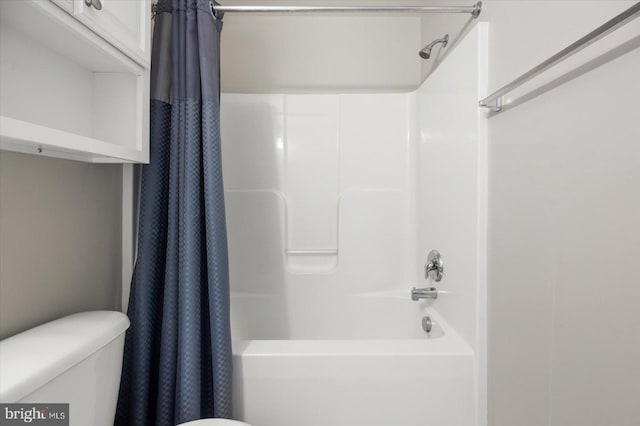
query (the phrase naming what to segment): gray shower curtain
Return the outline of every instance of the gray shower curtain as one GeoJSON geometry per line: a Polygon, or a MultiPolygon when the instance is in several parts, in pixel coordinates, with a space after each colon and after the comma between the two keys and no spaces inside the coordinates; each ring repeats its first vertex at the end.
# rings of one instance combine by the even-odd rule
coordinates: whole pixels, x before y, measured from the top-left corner
{"type": "Polygon", "coordinates": [[[151,88],[150,163],[142,168],[137,259],[132,280],[128,314],[132,324],[126,336],[122,374],[115,425],[172,425],[207,417],[231,418],[231,380],[232,366],[229,315],[229,285],[223,185],[222,180],[219,117],[219,56],[222,16],[212,17],[208,0],[160,0],[156,10],[152,55],[151,88]]]}

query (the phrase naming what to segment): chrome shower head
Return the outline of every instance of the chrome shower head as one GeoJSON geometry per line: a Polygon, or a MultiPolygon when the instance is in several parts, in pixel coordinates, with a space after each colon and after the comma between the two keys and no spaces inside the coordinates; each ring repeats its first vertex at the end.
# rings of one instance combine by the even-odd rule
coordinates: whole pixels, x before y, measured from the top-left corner
{"type": "Polygon", "coordinates": [[[424,59],[429,59],[431,55],[432,46],[428,46],[424,48],[419,52],[419,56],[424,59]]]}
{"type": "Polygon", "coordinates": [[[434,46],[440,43],[442,43],[443,48],[447,46],[449,38],[448,34],[445,34],[444,38],[434,40],[423,48],[419,53],[419,56],[424,59],[429,59],[431,55],[431,52],[434,46]]]}

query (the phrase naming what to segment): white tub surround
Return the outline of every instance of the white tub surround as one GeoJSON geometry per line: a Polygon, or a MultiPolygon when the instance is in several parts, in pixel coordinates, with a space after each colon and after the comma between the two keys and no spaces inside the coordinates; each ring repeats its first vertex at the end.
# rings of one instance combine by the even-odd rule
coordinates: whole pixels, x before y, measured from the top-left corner
{"type": "Polygon", "coordinates": [[[484,335],[485,153],[485,136],[477,100],[484,89],[486,26],[477,26],[416,92],[388,94],[223,94],[221,119],[231,275],[235,373],[235,406],[237,418],[262,426],[389,426],[449,425],[480,426],[486,424],[484,335]],[[445,276],[439,284],[424,280],[424,262],[430,249],[440,249],[445,263],[445,276]],[[437,300],[411,301],[411,287],[438,287],[437,300]],[[422,330],[423,317],[429,316],[434,324],[430,336],[422,330]]]}

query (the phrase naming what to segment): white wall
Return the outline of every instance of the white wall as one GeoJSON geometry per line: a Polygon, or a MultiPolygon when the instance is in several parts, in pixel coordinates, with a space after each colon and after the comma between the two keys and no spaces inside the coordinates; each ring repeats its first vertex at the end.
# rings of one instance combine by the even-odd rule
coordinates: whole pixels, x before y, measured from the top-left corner
{"type": "MultiPolygon", "coordinates": [[[[420,82],[422,82],[451,54],[456,51],[456,47],[461,41],[465,39],[465,35],[482,19],[478,20],[467,14],[424,14],[420,16],[421,24],[420,34],[421,40],[421,48],[425,45],[436,39],[442,38],[445,34],[449,34],[449,40],[445,48],[440,44],[433,49],[431,58],[427,60],[420,60],[420,82]]],[[[474,3],[474,0],[447,0],[446,5],[453,6],[468,7],[474,3]]],[[[445,3],[435,0],[427,0],[424,4],[441,5],[445,3]]],[[[484,6],[480,16],[484,18],[485,10],[484,6]]]]}
{"type": "MultiPolygon", "coordinates": [[[[240,93],[306,93],[311,92],[344,93],[398,92],[415,90],[458,44],[477,21],[468,14],[364,14],[360,13],[319,15],[315,14],[242,14],[228,13],[224,18],[221,56],[223,92],[240,93]],[[419,50],[433,40],[448,33],[450,37],[448,47],[435,46],[430,60],[423,60],[418,55],[419,50]]],[[[345,5],[342,0],[227,0],[224,4],[295,5],[345,5]]],[[[389,0],[353,0],[348,4],[366,6],[389,5],[389,0]]],[[[443,5],[441,0],[402,0],[401,5],[443,5]]],[[[447,0],[446,5],[467,7],[473,4],[473,0],[447,0]]]]}
{"type": "MultiPolygon", "coordinates": [[[[420,82],[420,17],[413,15],[391,16],[351,14],[333,15],[289,15],[285,14],[263,15],[247,15],[230,13],[225,16],[222,37],[221,59],[222,69],[221,80],[223,92],[248,93],[305,93],[310,92],[345,93],[396,92],[414,90],[420,82]]],[[[306,4],[320,4],[312,1],[306,4]]],[[[224,4],[234,4],[228,1],[224,4]]]]}
{"type": "MultiPolygon", "coordinates": [[[[489,424],[493,426],[567,426],[636,425],[640,420],[640,368],[640,319],[637,302],[640,298],[637,262],[640,257],[640,128],[637,102],[640,97],[640,50],[634,49],[535,98],[489,118],[490,203],[489,264],[489,424]]],[[[500,1],[486,0],[482,19],[490,21],[490,90],[501,86],[635,3],[630,1],[500,1]]],[[[593,47],[597,50],[616,49],[621,43],[604,40],[593,47]]],[[[640,21],[636,20],[625,29],[639,35],[640,21]]],[[[594,56],[586,51],[582,63],[594,56]]]]}

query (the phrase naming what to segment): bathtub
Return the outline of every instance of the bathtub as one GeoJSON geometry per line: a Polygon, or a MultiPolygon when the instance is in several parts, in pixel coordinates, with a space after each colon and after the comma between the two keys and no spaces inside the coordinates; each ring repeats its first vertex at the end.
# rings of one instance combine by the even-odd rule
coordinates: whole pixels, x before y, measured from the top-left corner
{"type": "Polygon", "coordinates": [[[471,348],[430,306],[428,301],[412,302],[407,294],[398,294],[343,296],[338,299],[320,296],[309,300],[306,305],[289,304],[282,295],[232,294],[232,315],[234,370],[234,416],[255,426],[470,426],[475,425],[474,354],[471,348]],[[422,329],[422,317],[429,315],[433,323],[432,331],[428,334],[422,329]]]}

